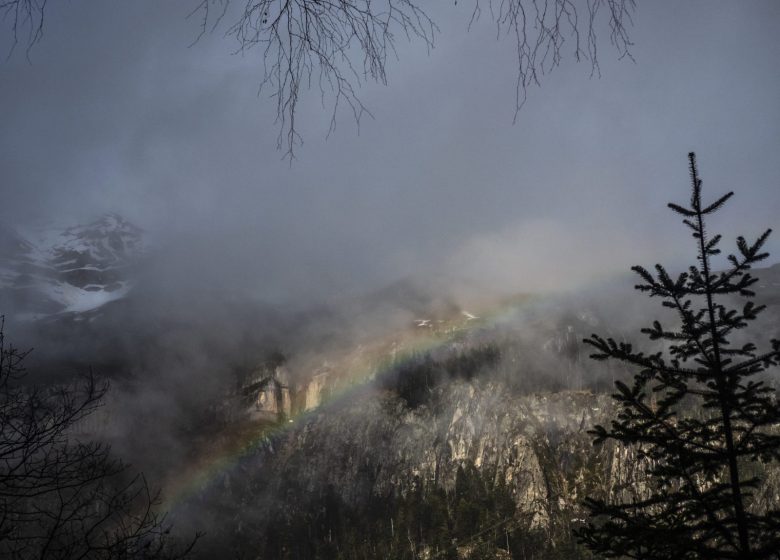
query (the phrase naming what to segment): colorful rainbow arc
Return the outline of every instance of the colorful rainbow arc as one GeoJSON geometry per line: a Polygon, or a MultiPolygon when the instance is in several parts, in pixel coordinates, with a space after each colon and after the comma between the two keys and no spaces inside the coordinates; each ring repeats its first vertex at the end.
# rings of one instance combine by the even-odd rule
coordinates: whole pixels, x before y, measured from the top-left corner
{"type": "MultiPolygon", "coordinates": [[[[371,371],[362,370],[351,376],[349,382],[339,384],[328,396],[327,400],[314,409],[302,411],[289,420],[264,426],[258,426],[241,435],[238,441],[222,450],[215,456],[209,456],[193,463],[182,473],[177,473],[176,479],[169,484],[162,505],[163,510],[173,513],[180,507],[194,497],[204,495],[214,486],[214,482],[234,470],[245,460],[275,437],[298,426],[308,416],[324,412],[345,402],[354,400],[372,388],[371,382],[398,367],[424,353],[447,347],[453,343],[456,338],[476,329],[484,329],[499,323],[511,315],[516,314],[520,308],[514,301],[511,305],[488,315],[483,315],[480,320],[470,320],[449,332],[417,338],[410,344],[402,349],[400,355],[381,368],[371,371]]],[[[536,298],[524,298],[520,304],[524,306],[536,298]]]]}

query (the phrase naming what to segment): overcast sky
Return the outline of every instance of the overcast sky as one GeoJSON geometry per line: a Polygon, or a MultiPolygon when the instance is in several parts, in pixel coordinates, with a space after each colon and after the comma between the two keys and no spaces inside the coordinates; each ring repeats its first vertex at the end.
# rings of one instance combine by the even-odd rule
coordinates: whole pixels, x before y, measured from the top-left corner
{"type": "MultiPolygon", "coordinates": [[[[514,74],[512,42],[496,40],[488,17],[467,33],[470,1],[444,2],[432,12],[442,30],[430,55],[421,44],[400,45],[400,60],[390,62],[388,86],[368,85],[360,94],[376,118],[363,120],[359,133],[347,113],[340,116],[336,132],[326,139],[330,114],[321,108],[318,94],[304,100],[299,116],[305,141],[291,167],[276,149],[275,103],[257,90],[261,74],[257,52],[235,57],[232,42],[217,32],[188,47],[197,33],[196,22],[184,19],[195,0],[73,1],[50,4],[42,41],[32,49],[28,63],[22,48],[0,65],[0,101],[4,110],[0,135],[0,218],[18,227],[49,221],[78,222],[116,210],[172,247],[182,247],[181,267],[190,273],[217,266],[238,275],[261,292],[298,297],[317,287],[324,293],[346,294],[414,274],[455,278],[478,290],[489,287],[505,292],[577,285],[638,263],[679,262],[681,251],[672,244],[686,234],[665,206],[669,200],[684,202],[688,197],[687,151],[696,150],[706,191],[713,196],[734,188],[738,195],[712,228],[751,236],[780,223],[780,3],[773,1],[639,1],[632,32],[634,62],[618,59],[604,35],[600,44],[601,79],[591,79],[589,65],[563,64],[532,91],[514,126],[514,74]]],[[[777,236],[769,248],[780,255],[777,236]]]]}

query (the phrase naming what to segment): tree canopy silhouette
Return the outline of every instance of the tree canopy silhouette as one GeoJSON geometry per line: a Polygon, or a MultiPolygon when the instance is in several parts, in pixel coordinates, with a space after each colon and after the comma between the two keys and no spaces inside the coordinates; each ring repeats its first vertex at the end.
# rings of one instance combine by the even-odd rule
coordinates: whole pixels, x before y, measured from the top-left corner
{"type": "Polygon", "coordinates": [[[697,252],[697,263],[675,277],[659,264],[653,273],[640,266],[632,267],[641,280],[636,289],[663,300],[662,305],[676,312],[677,324],[669,327],[656,320],[642,331],[650,340],[664,342],[669,352],[645,353],[635,350],[633,345],[594,335],[584,341],[596,350],[592,357],[597,360],[615,359],[638,369],[631,386],[617,381],[614,397],[620,411],[609,427],[597,426],[590,432],[598,445],[610,440],[631,447],[648,466],[649,483],[645,489],[637,489],[633,499],[623,501],[592,497],[585,500],[593,518],[577,535],[591,550],[607,557],[654,559],[777,559],[780,549],[780,511],[755,500],[763,463],[780,460],[780,410],[775,392],[759,374],[780,363],[780,341],[772,340],[770,349],[760,353],[754,343],[735,344],[736,331],[746,328],[765,308],[753,302],[755,278],[749,270],[769,255],[761,250],[771,231],[767,230],[751,244],[742,237],[737,238],[737,254],[728,255],[729,268],[721,272],[713,271],[713,257],[719,254],[720,235],[709,234],[705,219],[720,209],[734,193],[730,192],[709,204],[702,203],[702,186],[694,154],[690,153],[691,196],[689,206],[668,204],[692,232],[697,252]]]}

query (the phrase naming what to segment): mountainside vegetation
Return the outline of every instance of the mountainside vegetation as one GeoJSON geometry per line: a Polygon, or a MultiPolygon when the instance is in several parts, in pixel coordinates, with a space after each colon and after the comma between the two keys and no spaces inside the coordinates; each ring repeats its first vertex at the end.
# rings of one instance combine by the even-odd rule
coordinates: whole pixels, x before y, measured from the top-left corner
{"type": "MultiPolygon", "coordinates": [[[[228,547],[237,557],[254,558],[468,558],[583,559],[596,557],[575,539],[575,531],[584,527],[589,515],[581,502],[585,496],[619,496],[642,500],[652,486],[648,462],[630,447],[610,443],[594,448],[586,427],[606,421],[616,410],[608,395],[587,391],[527,392],[495,377],[496,369],[468,367],[491,353],[478,346],[473,356],[461,349],[437,357],[427,354],[397,367],[420,382],[387,385],[396,375],[378,379],[375,385],[303,416],[280,432],[271,430],[258,448],[215,480],[213,489],[194,498],[192,508],[205,513],[201,524],[212,528],[200,551],[204,558],[228,547]],[[473,371],[471,376],[455,376],[456,371],[473,371]]],[[[755,471],[764,481],[756,496],[763,506],[771,505],[780,491],[780,470],[760,464],[755,471]]]]}

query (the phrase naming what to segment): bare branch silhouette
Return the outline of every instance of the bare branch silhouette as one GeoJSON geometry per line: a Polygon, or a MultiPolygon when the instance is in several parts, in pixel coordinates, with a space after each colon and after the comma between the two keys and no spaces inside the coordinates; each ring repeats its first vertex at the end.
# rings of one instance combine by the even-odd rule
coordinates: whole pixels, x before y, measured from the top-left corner
{"type": "MultiPolygon", "coordinates": [[[[276,146],[290,159],[303,140],[298,131],[297,108],[304,90],[318,89],[323,107],[330,112],[329,135],[335,129],[337,112],[345,106],[359,125],[362,117],[371,114],[358,95],[359,89],[367,80],[386,84],[388,55],[398,55],[395,46],[398,38],[421,41],[427,49],[433,48],[439,28],[420,2],[409,0],[244,0],[243,9],[234,13],[229,10],[230,0],[201,0],[192,14],[200,17],[200,34],[218,28],[221,22],[228,20],[227,34],[237,41],[237,52],[244,53],[256,48],[261,52],[263,70],[260,90],[268,89],[275,100],[279,133],[276,146]]],[[[608,30],[611,43],[621,58],[631,58],[629,32],[636,0],[486,0],[475,0],[469,26],[475,23],[486,9],[495,23],[497,36],[508,35],[513,38],[516,51],[515,119],[526,100],[528,88],[540,84],[541,77],[561,64],[567,48],[574,59],[590,61],[592,75],[600,75],[597,52],[599,28],[608,30]]]]}
{"type": "Polygon", "coordinates": [[[6,345],[0,322],[0,513],[0,556],[22,560],[36,558],[59,559],[83,558],[92,559],[128,558],[166,559],[182,558],[188,555],[197,539],[178,547],[171,537],[164,518],[154,510],[159,501],[142,474],[132,474],[127,465],[112,457],[108,446],[82,437],[78,425],[97,411],[108,388],[90,373],[77,385],[42,388],[23,384],[24,370],[21,363],[28,353],[6,345]]]}
{"type": "Polygon", "coordinates": [[[10,25],[11,37],[11,44],[8,56],[10,56],[20,42],[26,44],[28,55],[31,48],[42,39],[45,16],[45,10],[48,0],[0,0],[0,19],[10,25]]]}
{"type": "MultiPolygon", "coordinates": [[[[262,64],[260,91],[269,91],[276,104],[277,146],[287,158],[293,159],[297,147],[304,142],[299,130],[298,106],[306,91],[319,92],[321,104],[330,115],[328,136],[335,130],[339,112],[345,108],[359,127],[362,117],[371,114],[359,95],[360,89],[367,81],[386,84],[388,56],[398,57],[396,46],[398,40],[419,41],[430,51],[440,30],[429,13],[433,9],[418,0],[235,0],[193,0],[190,16],[199,23],[195,41],[225,24],[227,36],[236,40],[236,54],[257,50],[262,64]]],[[[607,33],[620,58],[631,58],[629,31],[637,0],[473,0],[469,28],[487,12],[495,23],[497,37],[511,37],[516,53],[515,120],[527,97],[528,87],[541,84],[541,77],[560,65],[566,55],[590,62],[591,76],[600,76],[598,57],[598,34],[607,33]]],[[[11,52],[20,43],[26,44],[28,52],[42,38],[47,0],[0,0],[0,14],[11,32],[11,52]]]]}

